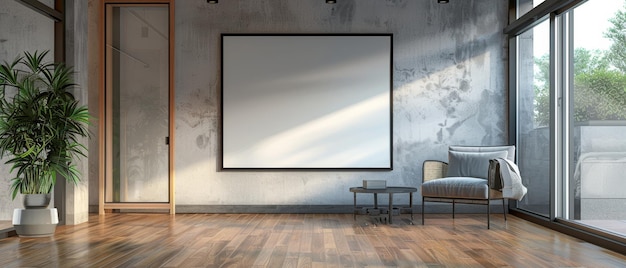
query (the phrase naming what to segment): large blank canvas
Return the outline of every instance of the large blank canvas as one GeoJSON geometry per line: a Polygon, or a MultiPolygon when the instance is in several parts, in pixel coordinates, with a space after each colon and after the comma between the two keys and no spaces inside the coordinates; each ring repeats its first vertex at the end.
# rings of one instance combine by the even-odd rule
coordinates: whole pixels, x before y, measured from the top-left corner
{"type": "Polygon", "coordinates": [[[387,34],[381,35],[259,35],[223,34],[222,39],[222,163],[223,169],[258,168],[283,169],[301,168],[308,169],[339,169],[344,168],[391,169],[391,80],[392,36],[387,34]]]}

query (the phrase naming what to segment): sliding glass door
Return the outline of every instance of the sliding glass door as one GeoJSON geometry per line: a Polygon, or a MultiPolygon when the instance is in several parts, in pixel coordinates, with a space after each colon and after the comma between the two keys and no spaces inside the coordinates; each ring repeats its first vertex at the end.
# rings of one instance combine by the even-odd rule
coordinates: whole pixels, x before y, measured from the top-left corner
{"type": "Polygon", "coordinates": [[[524,180],[523,183],[528,187],[528,194],[518,203],[518,207],[548,217],[550,212],[550,162],[550,146],[551,142],[550,127],[550,119],[551,113],[550,108],[549,57],[550,53],[549,19],[517,36],[517,106],[518,156],[517,161],[524,180]]]}
{"type": "Polygon", "coordinates": [[[104,2],[104,97],[102,114],[105,119],[104,191],[101,198],[101,214],[106,209],[168,209],[174,214],[171,159],[172,105],[173,88],[172,77],[172,11],[170,3],[136,2],[127,4],[121,1],[104,2]]]}
{"type": "MultiPolygon", "coordinates": [[[[513,66],[511,75],[514,95],[516,142],[518,150],[518,162],[524,183],[528,188],[528,195],[516,204],[516,208],[539,217],[565,224],[623,242],[626,237],[626,157],[626,89],[626,3],[622,0],[600,0],[574,1],[558,6],[561,2],[551,0],[528,11],[529,16],[523,17],[513,23],[509,34],[513,34],[513,66]]],[[[529,8],[529,1],[521,1],[520,8],[529,8]]]]}
{"type": "Polygon", "coordinates": [[[571,23],[571,58],[572,66],[570,74],[571,80],[569,111],[569,124],[568,128],[570,145],[569,164],[569,181],[571,197],[568,213],[563,215],[564,219],[575,220],[583,224],[617,233],[626,237],[626,149],[626,61],[624,31],[626,27],[626,8],[623,0],[595,0],[586,2],[568,12],[571,23]]]}

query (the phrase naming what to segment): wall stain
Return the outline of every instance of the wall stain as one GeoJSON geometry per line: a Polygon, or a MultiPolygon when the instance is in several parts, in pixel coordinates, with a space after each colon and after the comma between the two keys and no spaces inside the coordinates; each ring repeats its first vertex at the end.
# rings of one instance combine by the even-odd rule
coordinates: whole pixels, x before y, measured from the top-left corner
{"type": "Polygon", "coordinates": [[[334,6],[331,13],[331,17],[334,17],[338,19],[340,24],[343,25],[347,24],[352,22],[355,14],[355,10],[356,6],[355,0],[349,0],[345,1],[338,1],[335,8],[334,6]]]}
{"type": "Polygon", "coordinates": [[[415,68],[400,68],[396,66],[394,66],[394,84],[397,86],[410,82],[415,80],[416,73],[415,68]]]}
{"type": "Polygon", "coordinates": [[[450,126],[446,128],[445,129],[450,137],[453,137],[455,133],[458,129],[461,126],[469,119],[475,115],[470,115],[464,119],[456,122],[450,126]]]}
{"type": "Polygon", "coordinates": [[[209,136],[202,134],[204,135],[198,135],[196,138],[196,144],[198,148],[202,149],[206,149],[210,143],[211,138],[209,136]]]}
{"type": "Polygon", "coordinates": [[[179,116],[183,122],[187,123],[191,128],[197,127],[203,123],[208,122],[214,121],[217,115],[215,113],[211,113],[211,111],[215,111],[217,105],[209,99],[208,96],[205,96],[200,88],[197,88],[191,92],[189,98],[184,102],[181,101],[178,105],[181,115],[179,116]]]}
{"type": "Polygon", "coordinates": [[[386,5],[390,7],[393,7],[403,9],[407,7],[407,0],[386,0],[386,5]]]}
{"type": "Polygon", "coordinates": [[[506,124],[507,119],[506,114],[505,105],[494,105],[494,103],[504,103],[506,98],[505,94],[493,92],[485,89],[481,94],[481,98],[479,101],[479,109],[476,115],[478,123],[486,133],[485,134],[482,141],[484,144],[488,144],[499,137],[507,137],[507,129],[503,128],[506,124]],[[494,113],[501,116],[493,118],[494,113]]]}

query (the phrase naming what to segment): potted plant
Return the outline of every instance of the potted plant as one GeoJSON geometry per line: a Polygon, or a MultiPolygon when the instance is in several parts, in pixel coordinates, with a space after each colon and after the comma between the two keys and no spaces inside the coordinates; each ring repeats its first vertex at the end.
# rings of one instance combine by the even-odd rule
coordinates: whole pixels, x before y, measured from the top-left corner
{"type": "MultiPolygon", "coordinates": [[[[87,124],[90,118],[87,107],[80,104],[70,91],[76,86],[73,82],[73,70],[63,64],[57,64],[45,61],[48,51],[40,53],[36,52],[32,53],[26,52],[12,62],[5,62],[0,65],[0,158],[7,157],[6,164],[11,166],[11,186],[12,198],[15,199],[18,193],[25,195],[25,207],[45,209],[50,201],[50,194],[59,175],[69,182],[74,183],[80,181],[80,175],[73,160],[77,157],[85,155],[86,147],[80,143],[79,138],[88,136],[87,124]],[[45,203],[35,204],[31,203],[31,195],[45,203]]],[[[17,209],[14,215],[14,226],[16,219],[17,209]]]]}

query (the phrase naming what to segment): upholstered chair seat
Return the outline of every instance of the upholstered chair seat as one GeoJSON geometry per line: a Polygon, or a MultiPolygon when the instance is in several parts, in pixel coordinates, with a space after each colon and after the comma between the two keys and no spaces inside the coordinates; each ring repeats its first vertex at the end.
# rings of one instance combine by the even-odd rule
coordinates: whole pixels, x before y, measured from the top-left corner
{"type": "Polygon", "coordinates": [[[422,206],[422,224],[424,224],[424,208],[426,202],[443,202],[452,203],[453,213],[453,218],[455,213],[455,203],[478,204],[487,205],[487,227],[490,228],[490,217],[489,200],[498,199],[502,200],[504,217],[506,221],[506,211],[504,205],[504,199],[501,192],[490,188],[488,177],[490,159],[503,158],[514,160],[515,154],[515,146],[483,146],[479,147],[467,146],[450,146],[448,154],[448,162],[430,160],[424,161],[423,172],[423,181],[421,187],[421,191],[423,199],[422,206]]]}
{"type": "Polygon", "coordinates": [[[487,180],[481,178],[467,177],[449,177],[436,180],[432,180],[424,183],[422,186],[422,192],[423,196],[446,198],[476,199],[485,199],[490,198],[495,199],[502,198],[501,192],[489,188],[487,184],[487,180]]]}

